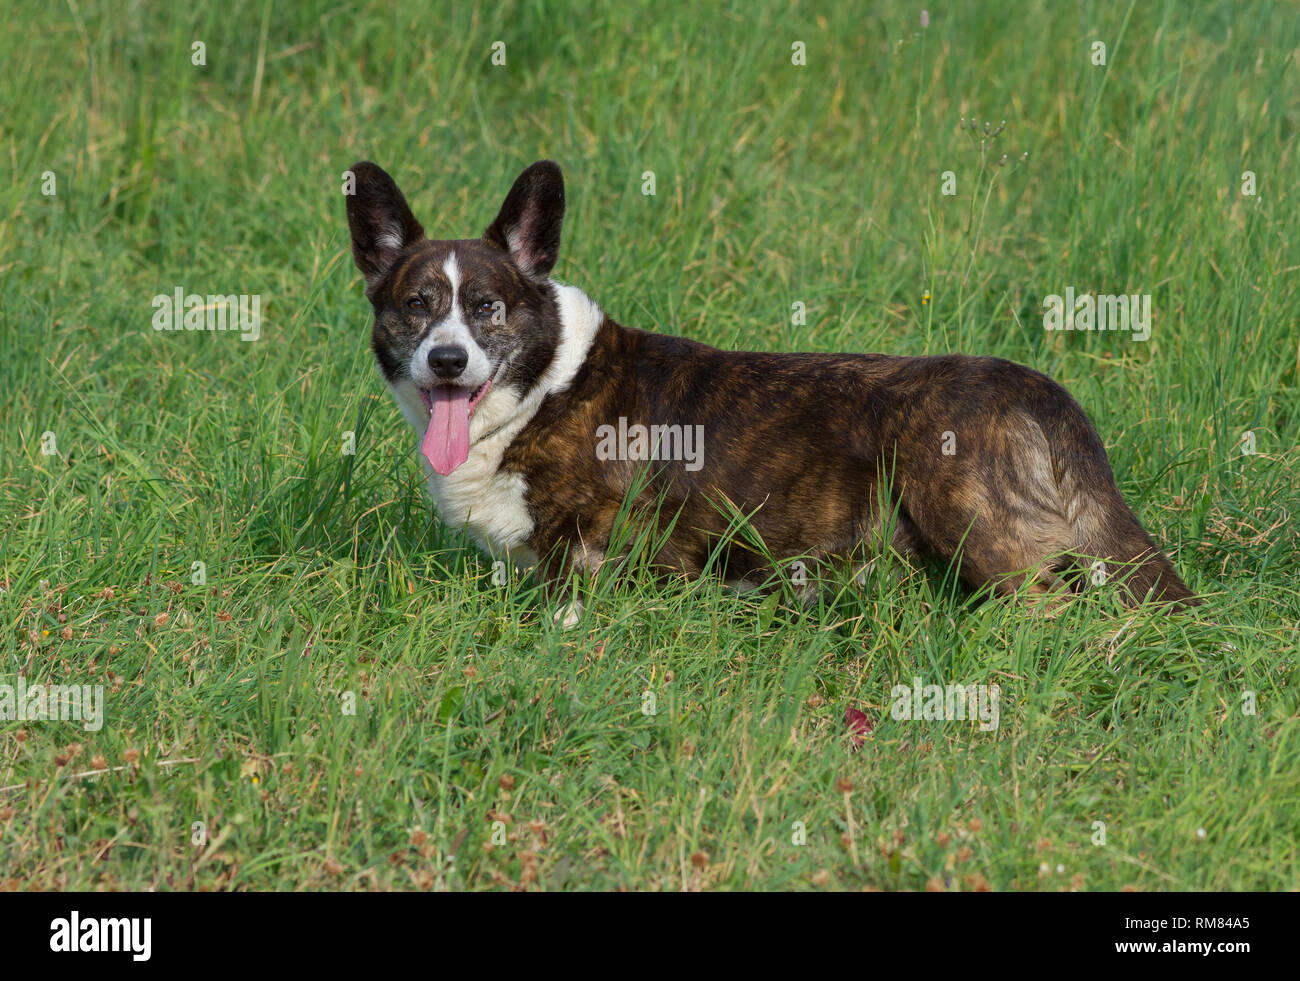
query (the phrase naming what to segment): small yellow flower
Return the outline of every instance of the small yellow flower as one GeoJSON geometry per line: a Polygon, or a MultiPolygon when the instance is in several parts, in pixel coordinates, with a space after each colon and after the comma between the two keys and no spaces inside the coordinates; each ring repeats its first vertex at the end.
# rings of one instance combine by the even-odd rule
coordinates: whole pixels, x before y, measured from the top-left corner
{"type": "Polygon", "coordinates": [[[928,305],[931,298],[931,293],[927,290],[923,293],[922,300],[922,305],[928,305]]]}

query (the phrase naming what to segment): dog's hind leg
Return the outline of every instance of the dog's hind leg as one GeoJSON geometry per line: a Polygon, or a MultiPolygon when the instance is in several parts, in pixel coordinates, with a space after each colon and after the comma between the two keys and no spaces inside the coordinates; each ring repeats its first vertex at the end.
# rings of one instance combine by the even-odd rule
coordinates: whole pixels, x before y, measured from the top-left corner
{"type": "Polygon", "coordinates": [[[961,579],[970,587],[1006,596],[1026,587],[1033,594],[1059,593],[1062,585],[1057,574],[1069,560],[1062,557],[1076,546],[1075,536],[1063,511],[1047,442],[1040,428],[1031,420],[1017,415],[984,427],[982,440],[966,450],[966,456],[947,460],[935,479],[922,488],[904,486],[901,499],[907,515],[907,537],[919,541],[924,551],[955,566],[961,579]]]}

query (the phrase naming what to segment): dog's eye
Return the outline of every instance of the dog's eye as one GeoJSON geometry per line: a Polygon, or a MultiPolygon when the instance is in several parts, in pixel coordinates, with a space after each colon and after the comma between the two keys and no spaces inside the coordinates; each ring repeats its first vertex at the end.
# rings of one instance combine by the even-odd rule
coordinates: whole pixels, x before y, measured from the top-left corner
{"type": "Polygon", "coordinates": [[[480,316],[491,316],[496,310],[497,301],[483,301],[475,308],[475,313],[480,316]]]}
{"type": "Polygon", "coordinates": [[[418,297],[412,297],[406,301],[406,305],[409,309],[416,310],[423,309],[423,301],[418,297]]]}

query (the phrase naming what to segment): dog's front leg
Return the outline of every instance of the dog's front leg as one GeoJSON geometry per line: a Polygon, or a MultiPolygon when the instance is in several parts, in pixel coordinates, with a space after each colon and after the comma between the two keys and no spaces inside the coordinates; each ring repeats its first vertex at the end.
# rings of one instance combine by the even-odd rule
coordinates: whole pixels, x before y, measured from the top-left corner
{"type": "Polygon", "coordinates": [[[546,557],[539,562],[538,569],[543,608],[566,630],[577,626],[586,610],[576,588],[584,574],[594,575],[603,561],[603,556],[580,545],[576,546],[566,541],[556,541],[545,553],[546,557]]]}

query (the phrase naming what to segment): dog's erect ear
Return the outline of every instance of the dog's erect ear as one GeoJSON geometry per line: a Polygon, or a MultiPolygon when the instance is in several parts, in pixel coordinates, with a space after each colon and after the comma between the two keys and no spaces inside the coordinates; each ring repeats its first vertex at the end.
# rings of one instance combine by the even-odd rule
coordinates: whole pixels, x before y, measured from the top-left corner
{"type": "Polygon", "coordinates": [[[544,280],[558,259],[562,225],[565,209],[564,185],[560,167],[550,159],[533,163],[518,177],[506,198],[498,215],[484,233],[484,241],[507,251],[524,274],[536,280],[544,280]]]}
{"type": "Polygon", "coordinates": [[[424,230],[410,210],[401,192],[389,174],[374,163],[362,160],[350,169],[354,179],[353,193],[346,196],[346,207],[351,236],[354,261],[366,280],[368,292],[383,277],[402,248],[424,237],[424,230]]]}

